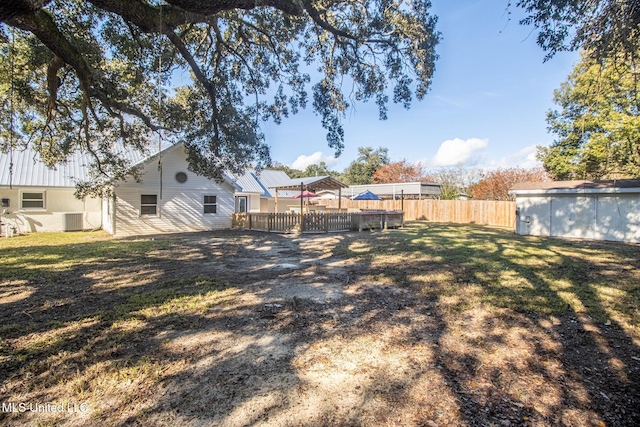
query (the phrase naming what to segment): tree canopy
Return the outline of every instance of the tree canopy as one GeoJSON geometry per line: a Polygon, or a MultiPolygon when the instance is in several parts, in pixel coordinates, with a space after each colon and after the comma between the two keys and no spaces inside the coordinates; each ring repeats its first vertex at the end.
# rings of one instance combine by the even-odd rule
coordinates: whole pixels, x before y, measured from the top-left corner
{"type": "Polygon", "coordinates": [[[0,59],[1,147],[2,151],[30,144],[49,166],[62,162],[72,153],[79,150],[92,155],[93,176],[80,193],[98,192],[109,180],[125,177],[134,172],[123,153],[130,149],[144,151],[151,140],[185,143],[191,171],[217,179],[225,169],[237,172],[250,161],[260,168],[270,162],[269,148],[259,126],[265,119],[277,122],[311,103],[327,132],[327,143],[339,154],[344,146],[343,115],[353,102],[373,100],[378,106],[380,118],[385,119],[390,99],[408,108],[414,99],[423,99],[431,83],[436,59],[435,47],[439,39],[428,0],[96,0],[14,0],[0,4],[0,59]],[[311,82],[316,67],[319,77],[311,82]]]}
{"type": "Polygon", "coordinates": [[[560,110],[549,111],[547,121],[550,129],[558,137],[550,147],[539,147],[538,156],[547,171],[556,179],[597,179],[622,177],[640,177],[640,81],[640,72],[632,57],[620,54],[603,62],[597,61],[586,52],[569,77],[554,94],[554,99],[560,110]]]}
{"type": "Polygon", "coordinates": [[[615,53],[623,53],[629,56],[636,56],[637,52],[634,42],[640,37],[640,2],[636,0],[519,0],[516,5],[523,8],[530,15],[520,22],[526,25],[532,25],[539,30],[537,38],[538,44],[548,52],[547,59],[560,51],[584,48],[590,52],[593,57],[603,59],[615,53]]]}
{"type": "Polygon", "coordinates": [[[516,167],[510,168],[499,169],[487,172],[478,182],[472,184],[469,188],[469,192],[472,198],[476,200],[489,200],[506,201],[515,200],[515,196],[508,193],[509,189],[518,183],[530,181],[537,182],[549,181],[549,177],[544,169],[540,167],[529,169],[516,167]]]}
{"type": "Polygon", "coordinates": [[[346,184],[353,185],[358,185],[371,184],[375,173],[382,167],[390,162],[388,154],[388,148],[382,147],[375,149],[371,147],[358,147],[358,158],[349,164],[342,175],[342,179],[346,184]]]}
{"type": "Polygon", "coordinates": [[[413,164],[404,159],[403,160],[389,163],[379,168],[373,175],[372,180],[374,184],[410,182],[417,182],[423,180],[425,173],[424,168],[420,162],[413,164]]]}

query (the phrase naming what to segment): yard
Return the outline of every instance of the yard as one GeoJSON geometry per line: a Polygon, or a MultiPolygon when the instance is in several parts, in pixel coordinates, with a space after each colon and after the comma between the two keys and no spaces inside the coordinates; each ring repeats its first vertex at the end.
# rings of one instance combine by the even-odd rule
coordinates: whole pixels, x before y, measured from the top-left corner
{"type": "Polygon", "coordinates": [[[636,245],[520,237],[505,229],[415,222],[400,230],[304,236],[235,231],[170,235],[132,239],[114,239],[102,233],[37,234],[0,241],[0,425],[17,425],[292,426],[638,426],[640,421],[640,248],[636,245]]]}

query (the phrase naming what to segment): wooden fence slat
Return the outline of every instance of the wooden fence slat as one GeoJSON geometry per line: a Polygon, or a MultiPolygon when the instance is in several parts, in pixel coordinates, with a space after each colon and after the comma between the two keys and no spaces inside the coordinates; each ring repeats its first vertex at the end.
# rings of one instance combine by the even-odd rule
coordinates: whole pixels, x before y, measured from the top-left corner
{"type": "MultiPolygon", "coordinates": [[[[405,221],[420,220],[435,222],[468,223],[508,227],[513,227],[515,223],[515,202],[510,201],[462,200],[458,201],[425,199],[427,200],[404,200],[405,221]]],[[[342,209],[379,210],[397,210],[400,206],[398,201],[389,200],[381,201],[364,201],[342,200],[342,209]]],[[[338,208],[338,200],[323,200],[321,205],[334,209],[338,208]]]]}

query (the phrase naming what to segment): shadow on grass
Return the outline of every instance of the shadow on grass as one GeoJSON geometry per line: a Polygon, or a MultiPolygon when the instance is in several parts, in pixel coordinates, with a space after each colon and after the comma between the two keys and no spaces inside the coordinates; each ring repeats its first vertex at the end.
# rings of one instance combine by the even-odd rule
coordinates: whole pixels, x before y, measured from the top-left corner
{"type": "Polygon", "coordinates": [[[458,399],[461,413],[468,425],[484,425],[488,423],[536,420],[554,425],[579,425],[603,422],[607,425],[633,425],[639,423],[640,384],[634,380],[640,374],[638,312],[640,306],[639,279],[640,262],[637,245],[520,237],[499,229],[433,224],[412,224],[390,244],[389,237],[379,236],[382,244],[370,243],[371,250],[363,256],[363,245],[358,237],[345,242],[335,250],[342,256],[359,256],[367,265],[368,277],[415,289],[429,300],[442,302],[437,311],[439,341],[451,333],[457,334],[456,345],[438,345],[438,349],[455,348],[455,351],[438,351],[442,369],[458,399]],[[505,333],[491,333],[496,329],[490,322],[505,322],[531,344],[512,356],[502,356],[505,367],[496,366],[488,374],[478,375],[479,367],[487,364],[484,350],[504,344],[505,333]],[[465,337],[465,315],[473,316],[475,311],[484,311],[483,325],[465,337]],[[527,382],[531,393],[549,394],[545,404],[525,404],[527,382]],[[492,393],[481,393],[473,385],[481,376],[494,384],[492,393]],[[534,373],[530,381],[521,381],[525,373],[534,373]],[[424,254],[411,260],[406,254],[424,254]]]}
{"type": "MultiPolygon", "coordinates": [[[[125,241],[116,240],[0,249],[4,263],[0,268],[0,360],[2,376],[1,401],[23,398],[38,401],[74,400],[90,402],[91,411],[84,423],[99,425],[154,424],[279,425],[599,425],[639,425],[638,345],[639,263],[636,246],[519,237],[501,229],[418,223],[399,231],[296,237],[242,232],[201,233],[125,241]],[[338,284],[346,290],[342,298],[319,300],[280,297],[270,300],[259,296],[286,295],[271,289],[283,284],[338,284]],[[294,270],[271,268],[284,262],[298,265],[294,270]]],[[[44,419],[59,424],[78,422],[65,413],[44,419]]],[[[29,414],[3,414],[0,421],[17,422],[29,414]]]]}

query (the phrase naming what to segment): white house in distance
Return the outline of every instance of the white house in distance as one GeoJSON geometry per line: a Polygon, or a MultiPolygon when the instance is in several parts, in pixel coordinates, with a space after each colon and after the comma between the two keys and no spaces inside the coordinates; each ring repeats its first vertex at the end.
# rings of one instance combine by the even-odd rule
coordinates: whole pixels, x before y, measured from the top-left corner
{"type": "Polygon", "coordinates": [[[516,233],[522,235],[553,236],[640,243],[640,180],[528,182],[517,184],[508,191],[516,196],[516,233]]]}
{"type": "Polygon", "coordinates": [[[150,157],[138,160],[142,175],[142,183],[131,181],[113,183],[113,198],[103,199],[88,198],[84,201],[76,199],[74,195],[76,181],[86,179],[88,159],[79,155],[72,158],[66,165],[55,170],[48,169],[33,151],[16,151],[0,155],[0,192],[3,235],[7,229],[20,233],[47,231],[71,231],[103,228],[108,232],[117,236],[194,231],[231,228],[232,212],[261,212],[262,207],[268,209],[272,196],[258,177],[264,175],[269,177],[269,184],[290,180],[283,171],[264,171],[259,175],[251,170],[240,176],[226,175],[223,182],[219,183],[188,171],[185,151],[181,143],[169,147],[150,157]],[[9,173],[9,163],[13,163],[12,173],[9,173]]]}
{"type": "Polygon", "coordinates": [[[360,185],[352,185],[342,191],[342,197],[353,197],[365,191],[370,191],[384,199],[398,200],[402,197],[405,199],[413,199],[417,200],[430,199],[436,199],[441,195],[440,184],[424,182],[404,182],[402,183],[374,184],[360,185]]]}

